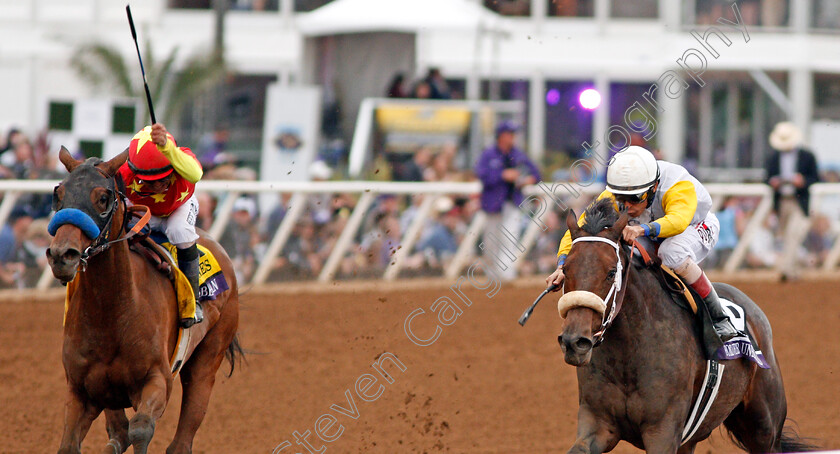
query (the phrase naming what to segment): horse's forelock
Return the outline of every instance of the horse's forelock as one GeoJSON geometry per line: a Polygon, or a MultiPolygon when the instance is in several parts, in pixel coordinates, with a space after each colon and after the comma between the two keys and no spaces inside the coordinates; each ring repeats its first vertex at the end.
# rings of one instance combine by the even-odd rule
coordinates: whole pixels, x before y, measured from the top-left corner
{"type": "Polygon", "coordinates": [[[590,235],[596,235],[606,229],[612,227],[619,218],[619,213],[615,210],[612,199],[608,198],[603,198],[590,205],[585,212],[585,222],[581,228],[590,235]]]}

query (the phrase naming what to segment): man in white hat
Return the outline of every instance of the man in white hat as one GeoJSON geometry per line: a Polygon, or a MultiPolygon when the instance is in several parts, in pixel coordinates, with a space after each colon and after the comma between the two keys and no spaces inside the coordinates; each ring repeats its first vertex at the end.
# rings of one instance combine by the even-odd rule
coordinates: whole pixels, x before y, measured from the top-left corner
{"type": "MultiPolygon", "coordinates": [[[[723,343],[739,334],[722,308],[717,292],[698,264],[714,249],[720,230],[719,220],[711,210],[712,200],[706,188],[680,165],[663,161],[657,161],[651,152],[641,146],[629,146],[616,154],[608,163],[606,188],[597,199],[611,198],[617,211],[623,208],[631,219],[621,235],[628,243],[640,237],[647,237],[659,243],[658,254],[664,264],[672,269],[703,298],[713,322],[715,330],[723,343]]],[[[547,284],[562,284],[564,277],[563,265],[572,245],[571,233],[567,231],[560,244],[558,252],[558,267],[546,280],[547,284]]],[[[584,218],[582,214],[579,223],[583,224],[584,218]]]]}
{"type": "Polygon", "coordinates": [[[808,229],[807,217],[809,210],[809,186],[819,180],[817,164],[814,154],[802,147],[802,135],[798,128],[791,122],[781,122],[775,126],[769,137],[770,146],[774,149],[766,163],[766,182],[774,189],[774,207],[778,216],[784,244],[783,252],[779,259],[778,268],[782,273],[782,280],[796,277],[796,253],[808,229]]]}

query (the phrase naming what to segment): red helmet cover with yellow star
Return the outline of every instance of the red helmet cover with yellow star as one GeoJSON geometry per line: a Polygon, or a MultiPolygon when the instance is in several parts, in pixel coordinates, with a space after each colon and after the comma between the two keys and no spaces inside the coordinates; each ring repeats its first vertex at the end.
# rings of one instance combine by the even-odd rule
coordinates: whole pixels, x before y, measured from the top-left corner
{"type": "MultiPolygon", "coordinates": [[[[156,180],[161,179],[169,175],[173,172],[173,168],[170,162],[158,149],[156,144],[152,141],[151,134],[151,126],[146,126],[133,137],[130,143],[129,148],[128,164],[132,171],[140,178],[144,180],[156,180]]],[[[177,147],[174,137],[167,132],[168,139],[177,147]]]]}

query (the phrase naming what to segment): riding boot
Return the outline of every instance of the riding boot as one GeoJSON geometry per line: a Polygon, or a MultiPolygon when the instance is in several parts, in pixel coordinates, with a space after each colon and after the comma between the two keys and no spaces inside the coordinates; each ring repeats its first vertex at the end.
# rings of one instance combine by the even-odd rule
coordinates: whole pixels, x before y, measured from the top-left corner
{"type": "Polygon", "coordinates": [[[179,268],[187,278],[192,288],[195,301],[195,318],[184,318],[180,320],[181,327],[188,328],[195,324],[203,322],[203,311],[199,299],[199,257],[197,245],[193,245],[184,249],[178,249],[178,264],[179,268]]]}
{"type": "Polygon", "coordinates": [[[721,305],[718,295],[705,274],[704,272],[698,280],[691,285],[702,297],[712,319],[713,325],[716,332],[720,338],[721,342],[725,342],[738,335],[738,331],[731,322],[721,305]]]}

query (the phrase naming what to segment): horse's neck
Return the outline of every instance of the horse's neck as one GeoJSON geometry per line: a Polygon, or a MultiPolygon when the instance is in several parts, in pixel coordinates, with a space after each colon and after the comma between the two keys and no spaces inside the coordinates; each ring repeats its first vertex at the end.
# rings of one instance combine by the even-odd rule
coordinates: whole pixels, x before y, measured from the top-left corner
{"type": "Polygon", "coordinates": [[[667,295],[654,275],[646,270],[638,269],[629,264],[633,268],[625,285],[628,285],[624,299],[621,311],[616,317],[613,324],[606,333],[605,345],[612,344],[626,351],[626,345],[638,345],[642,348],[646,344],[659,342],[656,324],[663,321],[667,323],[680,323],[675,315],[679,310],[677,306],[671,302],[669,294],[667,295]]]}
{"type": "Polygon", "coordinates": [[[116,317],[123,311],[129,310],[134,305],[126,304],[117,304],[116,302],[131,299],[133,291],[133,279],[131,265],[130,251],[126,242],[118,242],[105,251],[91,258],[87,268],[80,276],[76,291],[78,295],[77,299],[82,305],[81,309],[88,312],[104,312],[110,318],[116,317]]]}

